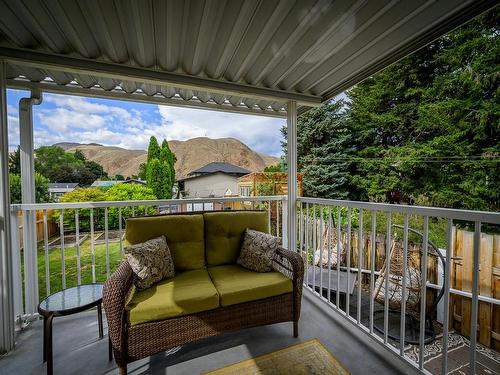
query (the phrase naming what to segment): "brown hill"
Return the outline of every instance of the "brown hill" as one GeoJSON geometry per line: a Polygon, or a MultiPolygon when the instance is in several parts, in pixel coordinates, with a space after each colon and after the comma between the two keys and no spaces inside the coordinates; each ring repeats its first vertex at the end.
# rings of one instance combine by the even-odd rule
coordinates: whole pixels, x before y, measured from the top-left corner
{"type": "MultiPolygon", "coordinates": [[[[262,171],[266,166],[278,163],[278,158],[257,153],[238,140],[231,138],[212,139],[201,137],[183,141],[169,141],[169,146],[178,159],[175,166],[177,179],[184,177],[190,172],[211,162],[227,162],[252,171],[262,171]]],[[[140,164],[146,162],[146,150],[129,150],[118,147],[95,144],[59,143],[57,145],[71,152],[79,150],[89,159],[101,164],[106,172],[111,176],[119,174],[126,176],[137,175],[140,164]]]]}

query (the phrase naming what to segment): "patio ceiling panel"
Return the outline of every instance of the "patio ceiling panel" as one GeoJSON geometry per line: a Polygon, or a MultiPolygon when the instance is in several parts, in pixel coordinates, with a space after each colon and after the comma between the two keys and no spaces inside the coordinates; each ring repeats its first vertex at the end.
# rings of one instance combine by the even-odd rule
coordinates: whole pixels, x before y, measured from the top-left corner
{"type": "Polygon", "coordinates": [[[131,98],[147,96],[159,100],[185,100],[190,106],[215,107],[237,111],[283,116],[286,101],[297,100],[299,113],[328,100],[356,83],[497,4],[495,0],[418,0],[414,1],[394,0],[369,1],[291,0],[205,0],[182,1],[168,0],[118,0],[110,1],[88,0],[34,0],[30,1],[0,0],[0,53],[9,63],[9,85],[33,87],[32,82],[42,82],[39,86],[61,91],[67,85],[83,94],[85,90],[93,90],[92,95],[130,93],[131,98]]]}

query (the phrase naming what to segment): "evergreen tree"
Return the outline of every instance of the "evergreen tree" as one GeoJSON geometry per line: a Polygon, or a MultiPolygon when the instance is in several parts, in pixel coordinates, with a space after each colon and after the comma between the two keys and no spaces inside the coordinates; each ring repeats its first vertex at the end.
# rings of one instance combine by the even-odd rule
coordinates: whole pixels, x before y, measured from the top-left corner
{"type": "MultiPolygon", "coordinates": [[[[336,198],[347,198],[353,189],[350,183],[351,162],[345,159],[354,152],[352,145],[352,135],[347,127],[343,101],[326,104],[318,108],[312,109],[305,114],[299,117],[297,124],[298,144],[297,154],[298,158],[298,171],[304,173],[303,189],[305,195],[311,197],[336,198]]],[[[286,135],[286,128],[281,131],[286,135]]],[[[282,144],[286,149],[286,143],[282,144]]]]}
{"type": "Polygon", "coordinates": [[[161,150],[157,140],[156,137],[152,136],[151,135],[148,147],[147,158],[147,165],[151,160],[155,159],[159,159],[161,150]]]}
{"type": "Polygon", "coordinates": [[[499,208],[500,190],[499,158],[500,154],[500,108],[498,103],[500,42],[499,9],[494,9],[487,14],[452,32],[358,85],[348,92],[350,107],[347,113],[360,150],[358,154],[357,169],[353,176],[353,182],[362,188],[363,194],[358,198],[379,201],[402,201],[458,208],[495,210],[499,208]]]}
{"type": "MultiPolygon", "coordinates": [[[[305,172],[304,185],[307,196],[340,197],[356,200],[387,201],[394,203],[411,203],[460,208],[490,210],[500,210],[500,109],[499,102],[500,35],[499,8],[496,8],[367,79],[347,92],[347,108],[333,108],[331,104],[309,111],[298,119],[298,153],[299,171],[305,172]]],[[[286,156],[286,141],[282,145],[286,156]]]]}
{"type": "Polygon", "coordinates": [[[172,198],[173,186],[175,182],[175,172],[174,165],[176,160],[175,156],[171,151],[166,140],[162,141],[162,146],[160,149],[156,137],[151,137],[148,149],[147,164],[141,164],[139,168],[139,177],[146,178],[147,184],[153,191],[156,196],[160,199],[168,199],[172,198]]]}
{"type": "Polygon", "coordinates": [[[157,158],[151,160],[148,164],[147,173],[147,184],[152,190],[154,195],[159,199],[166,199],[167,193],[167,187],[165,182],[167,178],[165,165],[157,158]]]}
{"type": "Polygon", "coordinates": [[[173,187],[175,183],[176,179],[175,178],[175,163],[177,160],[175,154],[171,151],[167,140],[165,138],[162,143],[162,152],[164,152],[164,157],[161,159],[167,161],[169,166],[169,171],[171,182],[171,186],[173,187]]]}
{"type": "Polygon", "coordinates": [[[165,187],[165,199],[170,199],[172,196],[173,187],[172,174],[172,169],[171,162],[172,158],[171,153],[169,148],[165,146],[166,141],[164,141],[162,145],[160,156],[160,160],[165,187]]]}

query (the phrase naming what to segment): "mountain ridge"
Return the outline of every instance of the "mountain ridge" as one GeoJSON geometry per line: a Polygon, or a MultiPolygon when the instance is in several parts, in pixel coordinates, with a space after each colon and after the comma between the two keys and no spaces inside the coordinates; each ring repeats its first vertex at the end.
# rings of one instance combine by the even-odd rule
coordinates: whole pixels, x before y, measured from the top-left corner
{"type": "MultiPolygon", "coordinates": [[[[257,152],[235,138],[222,138],[214,139],[206,137],[198,137],[183,141],[173,140],[168,142],[171,149],[178,159],[175,165],[177,179],[185,177],[192,171],[212,162],[225,162],[236,165],[254,172],[263,170],[267,166],[279,163],[279,158],[257,152]]],[[[54,144],[70,152],[81,151],[87,159],[94,161],[102,165],[104,169],[110,176],[121,175],[127,177],[138,174],[140,163],[146,163],[147,151],[138,149],[127,149],[116,146],[107,146],[95,143],[85,144],[70,142],[61,142],[54,144]]]]}

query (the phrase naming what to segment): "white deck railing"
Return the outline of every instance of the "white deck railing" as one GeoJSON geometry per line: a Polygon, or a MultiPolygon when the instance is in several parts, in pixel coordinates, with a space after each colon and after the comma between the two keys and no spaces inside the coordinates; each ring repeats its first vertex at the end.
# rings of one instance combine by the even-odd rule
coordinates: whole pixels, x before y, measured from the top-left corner
{"type": "Polygon", "coordinates": [[[91,269],[91,275],[86,282],[103,282],[113,271],[116,264],[112,264],[110,247],[114,244],[118,246],[118,257],[122,258],[125,221],[128,217],[165,213],[197,211],[262,209],[268,211],[269,225],[273,234],[280,236],[286,235],[286,220],[281,219],[286,215],[285,196],[270,196],[268,197],[243,197],[126,201],[23,204],[12,205],[11,210],[14,274],[14,294],[15,314],[21,322],[37,316],[37,308],[39,301],[47,295],[68,287],[81,284],[84,280],[81,271],[91,269]],[[86,265],[82,260],[81,249],[83,235],[90,243],[91,258],[86,265]],[[42,216],[41,239],[30,220],[38,214],[42,216]],[[58,234],[50,239],[48,228],[51,221],[59,225],[58,234]],[[76,257],[76,261],[70,263],[67,258],[69,249],[76,257]],[[69,232],[76,240],[71,244],[64,242],[69,232]],[[58,254],[57,258],[60,268],[54,270],[54,251],[58,254]],[[19,215],[23,217],[21,227],[19,223],[19,215]],[[74,276],[72,282],[68,282],[70,275],[74,276]],[[51,246],[53,241],[58,241],[57,245],[51,246]],[[110,239],[110,234],[115,234],[115,238],[110,239]],[[106,273],[97,273],[104,268],[106,273]],[[46,275],[40,278],[39,271],[46,275]],[[61,277],[55,279],[55,274],[61,277]]]}
{"type": "MultiPolygon", "coordinates": [[[[472,371],[475,371],[478,321],[478,301],[499,305],[500,300],[479,294],[479,269],[481,233],[486,225],[500,227],[500,213],[396,205],[325,199],[298,198],[296,246],[306,263],[304,286],[365,333],[415,367],[424,372],[424,351],[428,301],[427,294],[443,292],[443,333],[442,374],[447,373],[447,362],[450,296],[454,295],[471,298],[470,335],[470,360],[472,371]],[[403,267],[399,278],[394,278],[393,261],[390,256],[392,245],[397,241],[400,247],[401,264],[407,265],[411,256],[410,246],[414,246],[415,229],[421,234],[419,242],[424,245],[437,237],[441,242],[444,269],[440,280],[429,280],[429,264],[437,259],[437,254],[429,253],[430,246],[421,246],[418,269],[420,284],[417,291],[420,297],[415,315],[419,322],[418,333],[418,357],[415,362],[405,354],[406,341],[391,339],[389,318],[391,298],[391,283],[397,282],[408,286],[410,267],[403,267]],[[453,233],[455,225],[468,226],[474,230],[471,292],[452,288],[450,271],[453,258],[453,233]],[[341,295],[333,284],[340,286],[344,280],[348,288],[355,278],[354,291],[345,293],[345,301],[341,302],[341,295]],[[383,289],[381,310],[375,310],[376,303],[373,296],[376,289],[383,289]],[[383,247],[383,253],[376,268],[377,242],[383,247]],[[381,317],[378,326],[375,316],[381,317]]],[[[56,251],[60,264],[61,288],[84,282],[82,271],[91,266],[91,282],[102,281],[113,272],[114,265],[110,259],[111,230],[118,233],[118,255],[122,256],[124,223],[127,217],[155,213],[194,211],[206,211],[216,209],[267,209],[272,233],[282,237],[286,245],[287,218],[285,196],[165,200],[59,203],[12,205],[11,214],[13,233],[14,263],[15,271],[15,300],[17,317],[28,319],[36,315],[36,308],[40,298],[58,290],[51,282],[54,271],[50,261],[56,251]],[[70,246],[76,251],[76,262],[69,264],[64,257],[69,244],[63,243],[69,222],[77,239],[84,231],[89,236],[92,257],[87,265],[82,260],[79,241],[70,246]],[[18,215],[20,210],[26,218],[38,211],[43,215],[43,237],[38,244],[30,245],[30,225],[23,225],[22,237],[26,248],[20,249],[18,215]],[[50,221],[55,219],[59,226],[60,244],[51,250],[47,228],[50,221]],[[94,234],[102,232],[103,241],[98,244],[94,234]],[[38,269],[45,273],[45,278],[39,278],[38,269]],[[50,218],[46,213],[51,211],[57,213],[50,218]],[[69,283],[68,276],[77,274],[69,283]],[[101,267],[101,278],[96,270],[101,267]]],[[[401,288],[399,315],[399,336],[405,337],[409,288],[401,288]]]]}
{"type": "Polygon", "coordinates": [[[428,373],[424,366],[424,351],[427,314],[427,295],[432,289],[442,291],[443,333],[442,374],[447,374],[448,363],[447,359],[450,312],[450,295],[459,295],[471,299],[470,326],[470,355],[471,373],[475,373],[478,320],[478,300],[499,306],[500,299],[479,295],[479,267],[482,227],[494,225],[497,234],[500,228],[500,213],[372,203],[325,199],[299,198],[297,241],[299,250],[306,260],[305,286],[348,320],[374,339],[423,372],[428,373]],[[407,300],[411,285],[407,285],[410,278],[409,253],[410,236],[420,232],[419,275],[420,281],[418,309],[416,313],[419,322],[418,337],[418,359],[414,361],[405,354],[406,339],[391,340],[389,330],[390,293],[394,291],[394,282],[409,286],[400,289],[399,324],[399,337],[406,337],[407,300]],[[451,288],[450,283],[453,248],[454,241],[452,235],[456,224],[470,228],[474,231],[471,293],[451,288]],[[439,254],[429,254],[431,237],[437,237],[444,247],[442,256],[444,265],[441,283],[428,281],[430,257],[434,255],[438,260],[439,254]],[[395,257],[385,256],[390,253],[395,241],[399,241],[402,268],[400,276],[392,277],[390,268],[395,257]],[[375,321],[375,288],[383,288],[383,311],[378,311],[383,318],[378,328],[375,321]],[[341,285],[341,274],[346,284],[345,302],[342,307],[339,293],[332,289],[332,272],[337,285],[341,285]],[[376,243],[383,236],[383,263],[379,270],[376,266],[376,243]],[[354,277],[357,281],[353,295],[356,311],[350,311],[353,305],[348,287],[354,277]],[[363,302],[367,294],[369,300],[367,307],[363,302]],[[357,239],[355,249],[351,242],[353,238],[357,239]],[[319,278],[311,274],[319,271],[319,278]],[[363,308],[368,309],[368,319],[363,308]]]}

